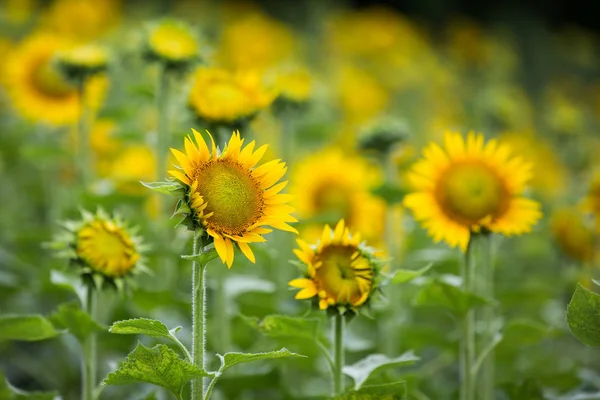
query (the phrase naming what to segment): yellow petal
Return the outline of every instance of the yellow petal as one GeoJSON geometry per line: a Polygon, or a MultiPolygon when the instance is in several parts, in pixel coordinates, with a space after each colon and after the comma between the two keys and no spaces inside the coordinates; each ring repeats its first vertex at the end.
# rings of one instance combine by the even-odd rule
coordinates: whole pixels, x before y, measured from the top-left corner
{"type": "Polygon", "coordinates": [[[214,240],[215,248],[220,258],[223,263],[226,263],[228,255],[228,251],[227,246],[224,240],[220,235],[216,234],[213,236],[214,240]]]}
{"type": "Polygon", "coordinates": [[[252,250],[248,244],[243,242],[237,242],[238,246],[244,255],[253,263],[255,263],[255,257],[252,250]]]}

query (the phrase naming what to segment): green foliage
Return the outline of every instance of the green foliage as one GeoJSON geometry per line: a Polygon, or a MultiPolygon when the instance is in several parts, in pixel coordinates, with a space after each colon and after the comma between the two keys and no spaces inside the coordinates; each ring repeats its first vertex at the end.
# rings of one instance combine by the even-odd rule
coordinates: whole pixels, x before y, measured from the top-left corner
{"type": "Polygon", "coordinates": [[[55,337],[60,334],[49,320],[40,315],[5,315],[0,317],[0,342],[11,340],[30,341],[37,341],[49,339],[55,337]]]}
{"type": "Polygon", "coordinates": [[[109,374],[107,378],[102,383],[106,385],[120,385],[140,382],[149,383],[166,388],[177,398],[180,399],[183,388],[189,382],[194,379],[211,376],[211,374],[207,373],[191,363],[182,359],[171,349],[168,346],[160,344],[150,348],[138,343],[137,347],[128,355],[126,360],[122,363],[117,370],[109,374]]]}
{"type": "Polygon", "coordinates": [[[402,381],[379,385],[373,385],[365,386],[357,390],[352,390],[344,395],[335,397],[334,400],[404,400],[406,397],[406,382],[402,381]]]}
{"type": "Polygon", "coordinates": [[[54,325],[59,328],[68,330],[72,335],[76,337],[79,342],[82,343],[93,333],[105,330],[106,329],[91,319],[93,318],[80,308],[77,302],[69,302],[59,306],[56,312],[52,314],[50,318],[54,325]]]}
{"type": "Polygon", "coordinates": [[[417,270],[413,270],[401,269],[395,270],[393,274],[390,279],[390,282],[394,284],[401,284],[408,283],[419,277],[424,275],[428,271],[432,268],[433,264],[430,263],[424,267],[417,270]]]}
{"type": "Polygon", "coordinates": [[[445,276],[440,278],[427,280],[422,286],[422,288],[416,299],[416,304],[437,307],[443,307],[448,309],[458,316],[465,315],[471,308],[491,304],[491,300],[485,298],[464,290],[460,286],[460,278],[451,276],[445,276]]]}
{"type": "Polygon", "coordinates": [[[115,334],[141,334],[153,337],[171,338],[171,334],[167,326],[160,321],[146,318],[135,318],[137,319],[132,319],[114,322],[109,329],[109,332],[115,334]]]}
{"type": "Polygon", "coordinates": [[[260,353],[250,353],[230,352],[223,355],[217,355],[221,360],[221,365],[219,372],[221,373],[233,366],[241,363],[245,363],[263,360],[292,357],[305,357],[305,356],[291,352],[287,348],[283,348],[275,351],[260,353]]]}
{"type": "Polygon", "coordinates": [[[382,198],[389,205],[393,205],[402,202],[403,198],[407,193],[406,189],[397,186],[389,183],[385,183],[372,190],[372,193],[377,196],[382,198]]]}
{"type": "Polygon", "coordinates": [[[600,346],[600,296],[578,284],[577,287],[567,308],[567,319],[570,330],[581,342],[589,346],[600,346]]]}
{"type": "Polygon", "coordinates": [[[416,357],[413,352],[409,351],[398,357],[390,358],[382,354],[372,354],[354,364],[343,367],[343,373],[351,377],[355,381],[354,390],[359,390],[368,379],[382,372],[387,369],[410,365],[418,361],[420,357],[416,357]]]}
{"type": "Polygon", "coordinates": [[[530,400],[544,400],[544,398],[540,384],[534,380],[527,379],[522,382],[504,385],[503,388],[509,400],[521,400],[525,399],[530,400]]]}
{"type": "Polygon", "coordinates": [[[55,392],[26,392],[18,389],[12,386],[0,371],[0,399],[5,400],[53,400],[59,395],[55,392]]]}
{"type": "Polygon", "coordinates": [[[318,337],[320,328],[320,320],[315,318],[309,318],[293,317],[282,315],[268,315],[262,319],[245,317],[245,321],[264,335],[275,338],[279,337],[296,338],[301,338],[314,340],[318,337]]]}
{"type": "Polygon", "coordinates": [[[217,252],[216,251],[214,247],[210,249],[199,254],[189,255],[182,255],[181,258],[191,261],[195,261],[201,264],[201,265],[205,265],[212,260],[217,258],[218,256],[217,252]]]}
{"type": "Polygon", "coordinates": [[[170,194],[183,193],[183,188],[179,182],[173,181],[165,181],[163,182],[139,182],[144,186],[150,189],[159,193],[166,194],[170,194]]]}

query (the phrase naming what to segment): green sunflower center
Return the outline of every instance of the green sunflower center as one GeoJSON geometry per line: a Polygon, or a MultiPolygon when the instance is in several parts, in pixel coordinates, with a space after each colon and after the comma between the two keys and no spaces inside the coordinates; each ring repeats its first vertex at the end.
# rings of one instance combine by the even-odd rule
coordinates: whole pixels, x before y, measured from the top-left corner
{"type": "Polygon", "coordinates": [[[317,261],[321,261],[322,265],[316,269],[315,280],[319,289],[325,291],[328,295],[336,300],[336,304],[348,304],[357,305],[362,298],[364,293],[370,291],[371,286],[372,272],[367,261],[360,255],[353,260],[352,256],[356,254],[357,248],[352,246],[330,245],[321,251],[317,261]]]}
{"type": "Polygon", "coordinates": [[[214,213],[207,221],[210,228],[219,232],[235,235],[241,234],[262,216],[263,199],[261,190],[258,184],[247,169],[234,162],[223,160],[217,160],[207,163],[198,173],[198,191],[208,205],[204,212],[205,214],[214,213]]]}
{"type": "Polygon", "coordinates": [[[50,60],[46,60],[39,64],[33,75],[33,82],[36,88],[37,88],[43,93],[49,96],[56,97],[65,97],[74,93],[74,87],[64,79],[52,64],[50,60]]]}
{"type": "Polygon", "coordinates": [[[314,207],[318,214],[322,215],[328,222],[333,224],[341,219],[344,219],[348,225],[352,225],[352,211],[350,199],[351,194],[350,191],[345,188],[335,184],[335,182],[329,182],[317,188],[313,201],[314,207]]]}
{"type": "Polygon", "coordinates": [[[460,163],[450,167],[442,176],[435,191],[443,210],[456,219],[466,224],[475,224],[487,216],[495,216],[501,213],[506,204],[507,192],[505,187],[497,175],[484,165],[476,163],[460,163]]]}

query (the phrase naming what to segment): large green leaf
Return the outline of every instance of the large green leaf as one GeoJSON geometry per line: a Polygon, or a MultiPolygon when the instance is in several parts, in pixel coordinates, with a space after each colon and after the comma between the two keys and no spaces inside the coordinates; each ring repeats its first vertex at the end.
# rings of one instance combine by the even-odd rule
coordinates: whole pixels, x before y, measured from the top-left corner
{"type": "Polygon", "coordinates": [[[531,400],[543,400],[544,398],[541,387],[538,382],[530,379],[527,379],[520,383],[505,384],[503,388],[509,400],[520,400],[524,399],[531,400]]]}
{"type": "Polygon", "coordinates": [[[399,269],[394,271],[390,281],[394,284],[401,284],[408,283],[421,276],[431,269],[433,264],[429,264],[424,267],[420,269],[416,270],[399,269]]]}
{"type": "Polygon", "coordinates": [[[102,326],[96,323],[87,313],[82,310],[76,302],[68,302],[60,305],[55,313],[50,318],[56,327],[63,329],[67,329],[72,335],[76,337],[79,342],[84,342],[92,333],[106,330],[102,326]]]}
{"type": "Polygon", "coordinates": [[[568,324],[573,335],[579,339],[583,343],[589,346],[600,346],[600,296],[578,284],[575,292],[567,308],[567,318],[568,324]]]}
{"type": "Polygon", "coordinates": [[[351,377],[355,383],[354,390],[359,390],[368,379],[376,374],[381,372],[386,369],[409,365],[414,363],[419,360],[419,357],[415,356],[413,352],[409,351],[396,358],[390,358],[382,354],[372,354],[354,364],[343,367],[343,373],[351,377]]]}
{"type": "Polygon", "coordinates": [[[380,186],[372,190],[373,194],[384,199],[387,204],[391,205],[402,202],[403,199],[407,192],[405,188],[402,188],[392,184],[385,183],[380,186]]]}
{"type": "Polygon", "coordinates": [[[285,348],[276,351],[261,353],[247,353],[231,352],[224,355],[218,355],[222,364],[219,372],[222,372],[231,367],[238,364],[270,359],[274,359],[288,357],[305,357],[305,356],[291,352],[285,348]]]}
{"type": "Polygon", "coordinates": [[[160,321],[146,318],[137,318],[135,319],[125,320],[114,322],[109,329],[109,332],[115,334],[141,334],[153,337],[171,338],[171,334],[166,325],[160,321]]]}
{"type": "Polygon", "coordinates": [[[139,342],[137,346],[128,356],[126,360],[121,364],[117,370],[109,374],[102,384],[108,385],[120,385],[141,382],[149,383],[166,388],[170,391],[180,400],[183,387],[191,380],[212,375],[207,373],[188,361],[183,360],[171,349],[167,345],[159,344],[152,348],[145,347],[139,342]]]}
{"type": "Polygon", "coordinates": [[[244,320],[250,325],[266,336],[273,337],[303,338],[313,340],[318,336],[320,325],[320,320],[313,318],[292,317],[283,315],[269,315],[262,319],[245,317],[244,320]]]}
{"type": "Polygon", "coordinates": [[[0,317],[0,342],[11,340],[32,341],[38,341],[53,338],[60,334],[48,319],[40,315],[4,315],[0,317]]]}
{"type": "Polygon", "coordinates": [[[25,392],[14,387],[9,383],[0,371],[0,400],[52,400],[58,397],[58,393],[54,392],[25,392]]]}
{"type": "Polygon", "coordinates": [[[465,315],[472,308],[479,306],[492,304],[491,300],[485,298],[464,290],[460,286],[460,282],[458,277],[450,276],[444,276],[436,279],[427,280],[423,285],[422,289],[416,299],[416,304],[437,307],[443,307],[448,309],[459,316],[465,315]]]}
{"type": "Polygon", "coordinates": [[[406,381],[400,381],[391,383],[379,385],[373,385],[365,386],[358,390],[353,390],[341,396],[334,397],[334,400],[402,400],[406,398],[406,381]]]}

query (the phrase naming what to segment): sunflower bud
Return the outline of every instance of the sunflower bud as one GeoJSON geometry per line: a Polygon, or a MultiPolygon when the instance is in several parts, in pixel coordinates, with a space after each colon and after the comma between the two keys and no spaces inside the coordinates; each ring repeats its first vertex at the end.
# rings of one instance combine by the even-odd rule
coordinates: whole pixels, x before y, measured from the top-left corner
{"type": "Polygon", "coordinates": [[[199,44],[190,27],[180,21],[165,20],[150,27],[146,37],[144,53],[151,60],[163,63],[167,68],[176,69],[184,69],[190,65],[199,58],[199,44]]]}
{"type": "Polygon", "coordinates": [[[389,153],[394,146],[405,141],[409,135],[407,125],[403,121],[391,118],[385,118],[377,121],[373,124],[365,128],[361,134],[359,140],[359,148],[368,151],[373,151],[384,154],[389,153]]]}

